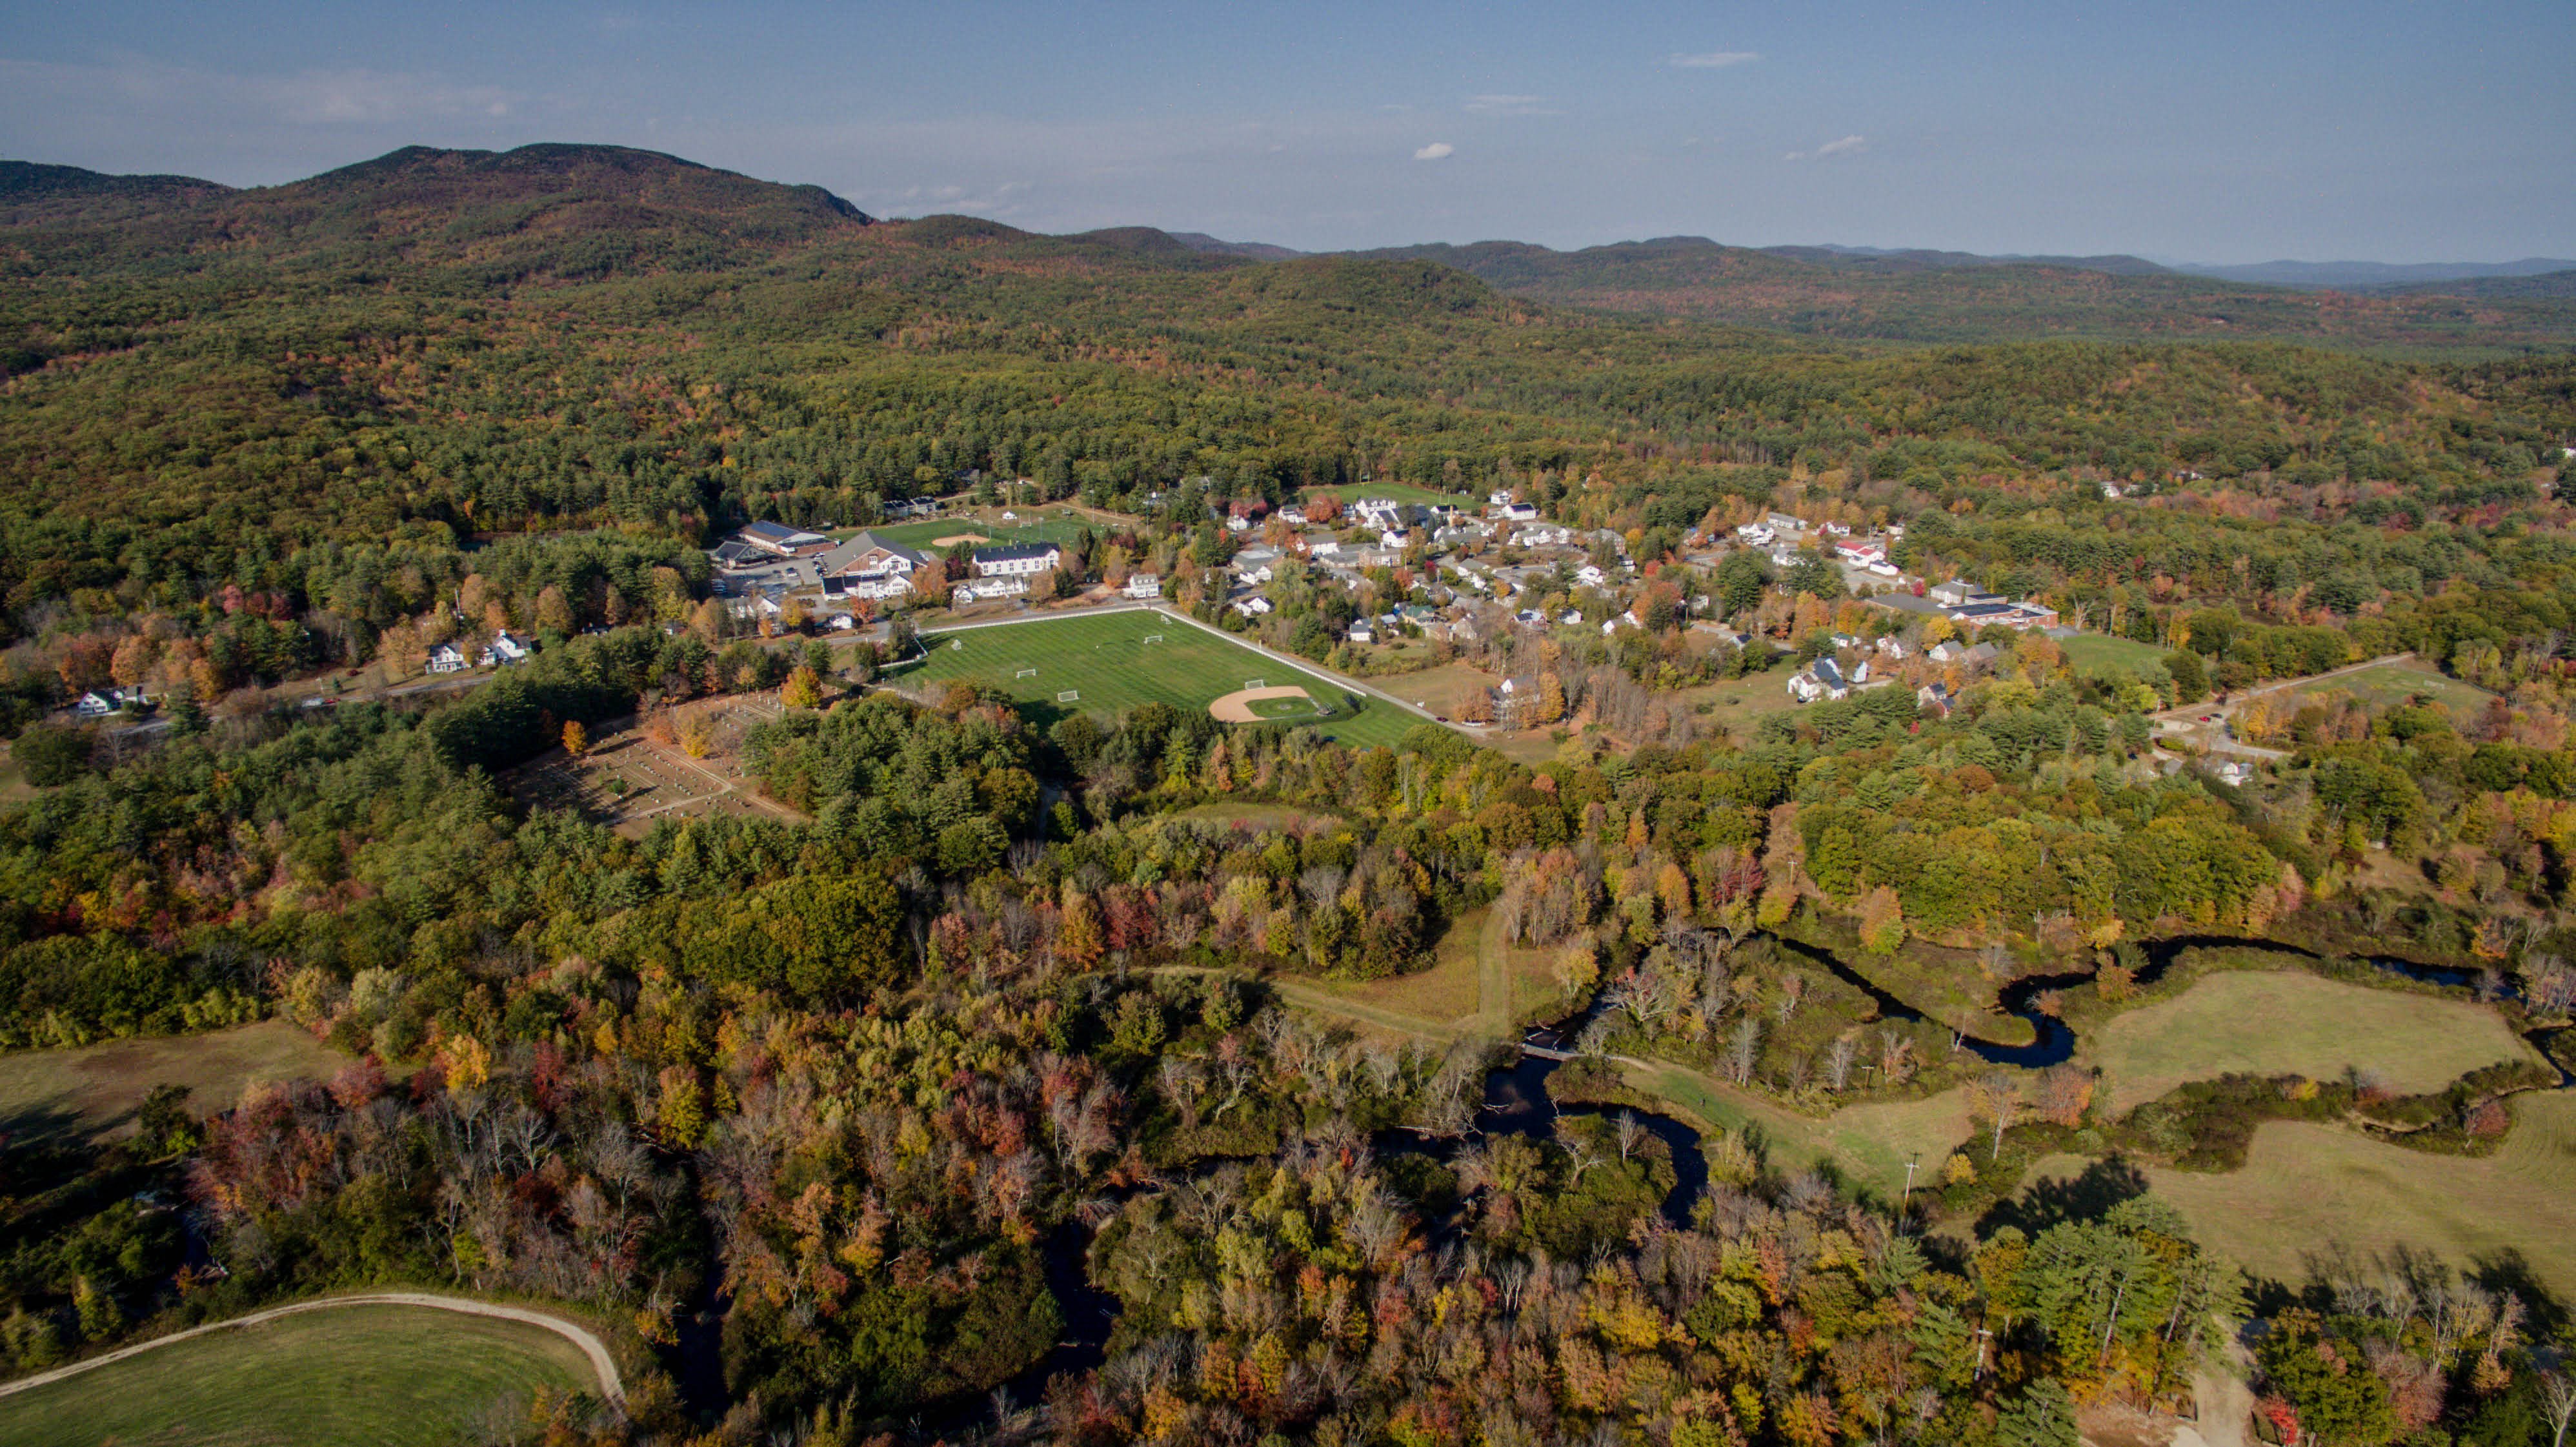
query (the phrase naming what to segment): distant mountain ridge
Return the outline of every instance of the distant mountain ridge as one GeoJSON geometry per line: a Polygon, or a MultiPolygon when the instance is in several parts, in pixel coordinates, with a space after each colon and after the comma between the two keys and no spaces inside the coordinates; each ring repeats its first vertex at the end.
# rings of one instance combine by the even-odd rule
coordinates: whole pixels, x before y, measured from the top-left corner
{"type": "Polygon", "coordinates": [[[2536,257],[2500,263],[2429,263],[2397,264],[2362,261],[2311,262],[2287,260],[2228,266],[2179,263],[2168,269],[2223,280],[2309,289],[2374,290],[2496,278],[2525,277],[2576,269],[2576,260],[2536,257]]]}
{"type": "Polygon", "coordinates": [[[81,259],[130,266],[216,266],[247,252],[314,265],[463,267],[486,281],[696,268],[738,262],[843,229],[870,226],[874,219],[822,186],[770,183],[657,152],[606,145],[537,144],[502,152],[412,146],[281,186],[237,189],[180,177],[113,177],[71,168],[10,164],[0,175],[0,219],[40,261],[81,259]]]}
{"type": "MultiPolygon", "coordinates": [[[[2304,290],[2164,267],[2133,255],[2019,256],[1832,245],[1739,247],[1696,236],[1670,236],[1562,251],[1516,240],[1446,243],[1309,255],[1285,246],[1133,225],[1051,237],[968,216],[909,219],[878,235],[905,251],[1001,249],[1021,264],[1060,269],[1143,266],[1155,271],[1247,270],[1247,282],[1285,296],[1356,284],[1375,300],[1451,307],[1463,298],[1436,278],[1456,273],[1524,301],[1851,341],[1940,343],[2061,338],[2112,340],[2272,339],[2341,345],[2562,347],[2576,341],[2576,285],[2547,273],[2399,283],[2374,292],[2304,290]]],[[[111,176],[70,167],[0,161],[0,225],[23,273],[72,275],[284,264],[352,278],[427,268],[470,288],[624,275],[709,272],[805,254],[875,228],[876,220],[823,187],[768,182],[653,151],[606,145],[540,144],[499,152],[413,146],[282,186],[239,189],[179,176],[111,176]]],[[[2549,264],[2535,258],[2500,268],[2527,273],[2549,264]]],[[[2390,267],[2367,276],[2411,276],[2424,269],[2390,267]]]]}

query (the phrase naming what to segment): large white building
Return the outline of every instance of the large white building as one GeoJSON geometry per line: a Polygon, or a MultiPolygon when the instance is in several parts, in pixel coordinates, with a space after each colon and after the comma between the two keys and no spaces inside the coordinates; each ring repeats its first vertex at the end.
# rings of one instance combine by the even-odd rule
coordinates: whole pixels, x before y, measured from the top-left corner
{"type": "Polygon", "coordinates": [[[1034,543],[1009,545],[976,549],[972,556],[979,577],[1025,577],[1055,570],[1061,563],[1061,549],[1052,543],[1034,543]]]}

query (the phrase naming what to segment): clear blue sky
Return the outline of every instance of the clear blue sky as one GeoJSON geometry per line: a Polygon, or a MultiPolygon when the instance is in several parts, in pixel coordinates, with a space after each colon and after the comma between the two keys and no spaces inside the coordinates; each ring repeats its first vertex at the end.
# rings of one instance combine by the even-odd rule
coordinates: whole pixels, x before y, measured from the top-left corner
{"type": "Polygon", "coordinates": [[[119,171],[172,171],[249,185],[293,179],[412,143],[497,148],[550,139],[655,148],[770,179],[819,183],[882,215],[964,211],[1047,232],[1139,223],[1319,249],[1505,237],[1568,246],[1680,233],[1745,244],[1826,242],[2007,252],[2130,252],[2215,263],[2266,259],[2487,260],[2576,253],[2576,4],[2570,0],[1976,4],[1754,4],[1118,3],[695,6],[445,3],[0,4],[0,155],[119,171]]]}

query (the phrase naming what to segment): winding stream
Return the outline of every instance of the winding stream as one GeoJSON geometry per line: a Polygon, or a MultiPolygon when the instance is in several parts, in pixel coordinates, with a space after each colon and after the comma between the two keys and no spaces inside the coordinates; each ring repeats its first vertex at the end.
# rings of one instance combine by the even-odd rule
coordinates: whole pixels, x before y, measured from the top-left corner
{"type": "MultiPolygon", "coordinates": [[[[1087,1254],[1092,1232],[1070,1220],[1053,1230],[1043,1244],[1046,1281],[1064,1317],[1063,1334],[1054,1348],[999,1389],[1018,1405],[1035,1404],[1052,1376],[1098,1368],[1117,1322],[1119,1302],[1088,1280],[1087,1254]]],[[[1540,1141],[1549,1137],[1560,1114],[1618,1114],[1628,1107],[1557,1103],[1547,1083],[1562,1061],[1525,1053],[1511,1065],[1488,1072],[1475,1125],[1478,1135],[1516,1134],[1540,1141]]],[[[1961,1046],[1989,1063],[2042,1069],[2071,1059],[2077,1039],[2069,1025],[2035,1008],[2039,994],[2090,982],[2093,971],[2024,976],[2002,988],[2000,1006],[2033,1026],[2033,1042],[2012,1046],[1964,1035],[1961,1046]]],[[[1660,1208],[1666,1221],[1685,1227],[1710,1178],[1698,1132],[1672,1117],[1637,1109],[1627,1113],[1669,1149],[1676,1182],[1660,1208]]],[[[2157,982],[2185,951],[2197,948],[2256,947],[2318,961],[2314,952],[2268,940],[2193,935],[2144,942],[2145,961],[2134,979],[2141,986],[2157,982]]],[[[1777,936],[1763,936],[1868,996],[1882,1018],[1917,1021],[1927,1017],[1822,948],[1777,936]]],[[[990,1421],[990,1397],[981,1393],[951,1397],[914,1417],[914,1432],[956,1432],[990,1421]]],[[[1372,1138],[1380,1155],[1422,1155],[1447,1162],[1467,1143],[1465,1139],[1427,1140],[1407,1131],[1386,1131],[1372,1138]]],[[[2367,963],[2418,981],[2456,987],[2476,985],[2479,972],[2381,957],[2367,963]]],[[[1607,1007],[1598,1000],[1583,1012],[1525,1035],[1528,1044],[1554,1048],[1570,1042],[1607,1007]]]]}

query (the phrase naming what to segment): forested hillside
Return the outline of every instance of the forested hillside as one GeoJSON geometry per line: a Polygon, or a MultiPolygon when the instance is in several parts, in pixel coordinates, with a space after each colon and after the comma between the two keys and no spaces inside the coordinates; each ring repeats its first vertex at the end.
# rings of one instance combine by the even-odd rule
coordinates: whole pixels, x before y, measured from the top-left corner
{"type": "MultiPolygon", "coordinates": [[[[0,233],[0,334],[0,578],[15,619],[48,600],[92,615],[178,605],[229,585],[389,622],[367,595],[407,565],[454,578],[460,549],[479,534],[611,526],[688,540],[761,511],[795,521],[864,519],[870,498],[946,484],[969,468],[1036,477],[1049,492],[1105,505],[1196,472],[1260,493],[1369,475],[1477,487],[1542,477],[1597,522],[1634,527],[1656,497],[1768,492],[1784,474],[1745,475],[1730,465],[1905,481],[1935,506],[1996,485],[2064,513],[2051,488],[2074,475],[2153,480],[2181,467],[2205,476],[2171,506],[2262,518],[2430,524],[2518,498],[2576,418],[2565,360],[2437,366],[2271,346],[1997,345],[1968,350],[1819,351],[1771,333],[1683,327],[1535,306],[1430,260],[1308,258],[1260,264],[1106,234],[1056,240],[957,217],[872,227],[824,192],[766,185],[636,151],[536,147],[502,156],[408,151],[292,186],[157,202],[134,218],[23,223],[0,233]]],[[[1973,272],[1980,285],[2013,286],[2011,267],[1973,272]]]]}
{"type": "Polygon", "coordinates": [[[1816,338],[1978,343],[2007,337],[2112,340],[2283,340],[2323,346],[2500,351],[2564,348],[2576,334],[2576,308],[2541,279],[2432,284],[2387,294],[2290,290],[2162,270],[2131,258],[1949,258],[1933,253],[1852,254],[1809,248],[1737,248],[1697,238],[1668,238],[1561,252],[1514,242],[1419,246],[1374,253],[1436,260],[1469,271],[1516,295],[1556,304],[1755,326],[1816,338]]]}
{"type": "Polygon", "coordinates": [[[628,150],[542,146],[503,155],[412,150],[277,189],[11,170],[0,258],[0,662],[0,1069],[41,1084],[0,1128],[0,1371],[31,1372],[291,1298],[394,1283],[553,1305],[611,1339],[627,1401],[545,1395],[489,1422],[489,1441],[715,1447],[920,1442],[2058,1447],[2184,1410],[2214,1375],[2247,1374],[2276,1438],[2362,1447],[2540,1447],[2569,1412],[2564,1064],[2576,1005],[2576,557],[2567,502],[2576,359],[2398,305],[2335,341],[2469,341],[2465,359],[2254,341],[2034,337],[2228,291],[2199,282],[1979,267],[1980,311],[1892,266],[1835,320],[1785,316],[1779,257],[1742,261],[1738,326],[1563,303],[1428,256],[1266,258],[1204,251],[1142,227],[1049,238],[962,216],[878,223],[831,197],[628,150]],[[1516,496],[1589,537],[1537,572],[1597,566],[1632,602],[1533,578],[1550,613],[1442,640],[1441,666],[1526,682],[1544,715],[1513,750],[1427,720],[1376,747],[1312,727],[907,677],[932,600],[838,641],[728,614],[703,548],[747,519],[854,526],[919,493],[990,492],[1070,502],[1057,583],[1161,569],[1166,622],[1349,663],[1353,619],[1431,596],[1421,548],[1341,582],[1280,553],[1267,614],[1227,612],[1225,507],[1371,484],[1516,496]],[[2427,1002],[2482,1033],[2400,1079],[2338,1051],[2341,1019],[2282,1021],[2318,1058],[2198,1056],[2115,1079],[2097,1040],[2231,969],[2367,996],[2393,1036],[2427,1002]],[[1892,537],[1904,568],[2044,599],[2082,632],[2061,638],[1870,606],[1823,557],[1710,552],[1710,537],[1780,509],[1892,537]],[[2286,1127],[2354,1152],[2430,1226],[2349,1251],[2308,1176],[2296,1211],[2180,1211],[2156,1181],[2221,1192],[2257,1178],[2286,1127]],[[103,1130],[44,1103],[109,1041],[186,1048],[246,1026],[337,1057],[320,1072],[128,1080],[103,1130]],[[264,689],[514,630],[537,645],[514,665],[291,707],[264,689]],[[1722,713],[1777,644],[1805,662],[1869,650],[1901,683],[1802,708],[1722,713]],[[2257,773],[2172,747],[2176,715],[2223,689],[2257,773]],[[169,700],[164,727],[68,723],[75,692],[143,682],[169,700]],[[2212,1243],[2268,1229],[2264,1269],[2212,1243]]]}

